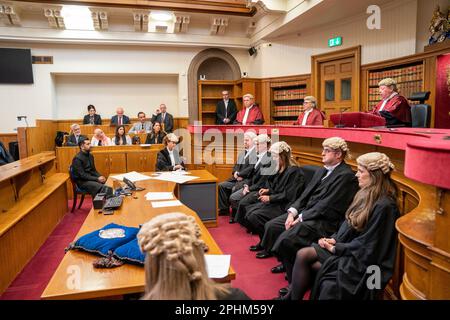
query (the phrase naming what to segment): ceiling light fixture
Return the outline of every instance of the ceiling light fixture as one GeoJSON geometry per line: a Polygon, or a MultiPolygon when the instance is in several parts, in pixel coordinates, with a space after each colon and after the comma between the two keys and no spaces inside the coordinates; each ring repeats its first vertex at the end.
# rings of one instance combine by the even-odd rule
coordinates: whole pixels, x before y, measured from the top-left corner
{"type": "Polygon", "coordinates": [[[158,21],[169,21],[174,19],[174,17],[173,13],[169,12],[159,11],[152,11],[150,14],[151,19],[158,21]]]}
{"type": "Polygon", "coordinates": [[[61,11],[61,15],[64,19],[64,22],[66,29],[79,30],[95,30],[91,12],[88,7],[82,6],[63,6],[61,11]]]}

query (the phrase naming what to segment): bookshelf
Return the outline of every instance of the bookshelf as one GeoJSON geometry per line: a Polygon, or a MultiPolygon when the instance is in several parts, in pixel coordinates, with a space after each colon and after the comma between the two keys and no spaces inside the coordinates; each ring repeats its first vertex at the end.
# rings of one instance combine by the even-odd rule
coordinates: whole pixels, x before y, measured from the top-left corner
{"type": "MultiPolygon", "coordinates": [[[[379,69],[369,70],[368,73],[368,110],[372,110],[381,99],[379,93],[378,82],[385,78],[391,78],[396,80],[399,94],[407,98],[414,92],[423,91],[424,83],[424,69],[423,60],[413,62],[379,69]]],[[[408,101],[411,105],[418,102],[408,101]]]]}
{"type": "Polygon", "coordinates": [[[198,83],[199,111],[199,119],[203,124],[208,125],[215,124],[216,118],[216,106],[218,102],[222,99],[222,91],[227,90],[230,94],[230,99],[235,99],[234,95],[234,91],[235,81],[213,80],[199,80],[198,83]]]}
{"type": "Polygon", "coordinates": [[[294,121],[298,118],[298,116],[303,110],[303,101],[305,96],[309,95],[309,91],[308,80],[304,79],[298,79],[300,80],[270,82],[271,94],[271,123],[278,125],[292,125],[294,121]]]}
{"type": "Polygon", "coordinates": [[[215,112],[217,103],[222,99],[222,91],[227,90],[230,94],[230,99],[234,99],[238,111],[242,109],[243,100],[242,99],[243,95],[249,93],[255,96],[255,102],[258,102],[258,99],[260,91],[260,83],[259,79],[247,78],[236,80],[198,80],[198,99],[199,103],[198,107],[199,121],[206,125],[215,124],[216,118],[216,114],[215,112]]]}

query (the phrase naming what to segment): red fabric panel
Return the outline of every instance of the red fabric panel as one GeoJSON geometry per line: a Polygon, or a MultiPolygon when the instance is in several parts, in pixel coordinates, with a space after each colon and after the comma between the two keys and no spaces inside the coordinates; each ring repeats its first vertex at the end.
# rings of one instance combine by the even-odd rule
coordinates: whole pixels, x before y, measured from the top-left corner
{"type": "Polygon", "coordinates": [[[450,92],[447,83],[447,71],[450,66],[450,54],[445,54],[447,55],[442,55],[437,58],[437,71],[436,88],[435,111],[435,128],[450,128],[450,92]]]}

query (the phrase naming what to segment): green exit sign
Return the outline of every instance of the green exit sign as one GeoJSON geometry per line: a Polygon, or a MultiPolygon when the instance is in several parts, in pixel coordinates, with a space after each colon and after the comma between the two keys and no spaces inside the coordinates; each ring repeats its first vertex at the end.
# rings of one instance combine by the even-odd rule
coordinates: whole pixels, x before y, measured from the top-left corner
{"type": "Polygon", "coordinates": [[[342,37],[334,37],[336,38],[332,38],[328,40],[328,46],[331,47],[338,46],[342,45],[342,37]]]}

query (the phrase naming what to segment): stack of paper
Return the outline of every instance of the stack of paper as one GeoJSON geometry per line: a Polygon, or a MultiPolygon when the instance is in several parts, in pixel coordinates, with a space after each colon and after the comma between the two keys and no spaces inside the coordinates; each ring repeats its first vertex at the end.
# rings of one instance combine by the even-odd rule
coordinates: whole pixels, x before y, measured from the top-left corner
{"type": "Polygon", "coordinates": [[[133,171],[128,173],[117,175],[110,176],[113,178],[118,180],[123,181],[124,176],[125,177],[129,180],[133,182],[141,181],[151,179],[151,177],[139,173],[135,171],[133,171]]]}
{"type": "Polygon", "coordinates": [[[229,268],[230,267],[231,255],[205,255],[205,260],[208,274],[209,278],[218,279],[224,278],[229,275],[228,274],[229,268]]]}
{"type": "Polygon", "coordinates": [[[183,174],[178,174],[171,172],[164,172],[156,176],[150,178],[153,179],[164,181],[168,181],[178,183],[180,184],[196,179],[200,178],[196,176],[191,176],[183,174]]]}
{"type": "Polygon", "coordinates": [[[178,200],[174,200],[170,201],[163,201],[151,202],[153,208],[160,208],[167,207],[178,206],[182,206],[183,204],[178,200]]]}
{"type": "Polygon", "coordinates": [[[152,201],[156,200],[170,200],[174,198],[173,194],[170,192],[149,192],[145,195],[147,201],[148,200],[152,201]]]}

